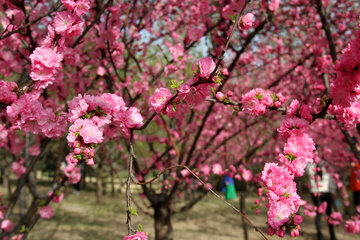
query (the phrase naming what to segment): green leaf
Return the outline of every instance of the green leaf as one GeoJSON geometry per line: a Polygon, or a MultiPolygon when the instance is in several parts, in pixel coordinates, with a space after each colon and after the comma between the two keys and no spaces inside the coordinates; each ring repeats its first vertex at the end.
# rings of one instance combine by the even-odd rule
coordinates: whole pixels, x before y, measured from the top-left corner
{"type": "Polygon", "coordinates": [[[216,96],[216,93],[214,87],[211,87],[211,91],[214,96],[216,96]]]}
{"type": "Polygon", "coordinates": [[[286,192],[285,192],[283,196],[287,198],[290,197],[291,194],[286,192]]]}
{"type": "Polygon", "coordinates": [[[38,204],[41,208],[42,207],[45,205],[45,200],[38,200],[38,204]]]}
{"type": "Polygon", "coordinates": [[[177,112],[176,103],[173,103],[172,106],[173,111],[176,112],[177,112]]]}
{"type": "Polygon", "coordinates": [[[272,98],[274,103],[275,102],[279,100],[279,98],[276,94],[275,91],[274,93],[270,95],[272,98]]]}
{"type": "Polygon", "coordinates": [[[90,117],[91,116],[87,113],[86,113],[81,117],[84,119],[89,119],[90,117]]]}
{"type": "Polygon", "coordinates": [[[235,22],[238,14],[235,14],[228,17],[230,18],[233,22],[235,22]]]}
{"type": "Polygon", "coordinates": [[[284,156],[291,161],[292,161],[296,159],[296,156],[295,156],[291,153],[284,156]]]}
{"type": "Polygon", "coordinates": [[[138,214],[135,208],[134,210],[130,205],[129,210],[131,215],[138,216],[138,214]]]}
{"type": "Polygon", "coordinates": [[[258,93],[254,96],[254,97],[259,100],[261,100],[263,96],[260,92],[258,93]]]}
{"type": "Polygon", "coordinates": [[[27,230],[26,226],[24,225],[22,225],[20,231],[20,233],[25,233],[27,230]]]}
{"type": "Polygon", "coordinates": [[[142,232],[143,230],[143,228],[141,224],[139,224],[137,230],[137,232],[142,232]]]}

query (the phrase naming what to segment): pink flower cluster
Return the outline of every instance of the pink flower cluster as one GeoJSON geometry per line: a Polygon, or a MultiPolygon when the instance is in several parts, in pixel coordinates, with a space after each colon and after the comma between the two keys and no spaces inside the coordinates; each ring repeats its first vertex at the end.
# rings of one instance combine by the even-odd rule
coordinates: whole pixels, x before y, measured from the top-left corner
{"type": "Polygon", "coordinates": [[[15,173],[18,178],[20,178],[26,171],[26,169],[24,165],[23,166],[24,162],[24,159],[21,159],[21,160],[17,162],[18,161],[14,161],[11,166],[11,170],[15,173]]]}
{"type": "Polygon", "coordinates": [[[1,226],[0,226],[2,230],[6,232],[10,232],[14,226],[13,222],[12,224],[11,221],[8,219],[6,219],[1,222],[1,226]]]}
{"type": "Polygon", "coordinates": [[[196,60],[191,69],[192,71],[198,78],[207,79],[211,76],[211,74],[214,70],[216,66],[215,62],[213,60],[211,57],[207,57],[203,58],[196,60]]]}
{"type": "MultiPolygon", "coordinates": [[[[179,92],[179,97],[184,100],[188,104],[194,106],[198,104],[204,100],[206,96],[210,95],[210,88],[213,84],[207,81],[211,74],[215,69],[216,65],[212,58],[207,57],[196,60],[191,69],[195,75],[195,76],[187,82],[181,85],[178,90],[179,92]]],[[[213,80],[218,76],[214,76],[212,80],[213,80]]]]}
{"type": "Polygon", "coordinates": [[[335,115],[337,120],[343,124],[345,128],[351,128],[356,126],[356,124],[360,123],[360,102],[352,102],[350,107],[343,107],[339,105],[331,105],[329,108],[329,113],[335,115]]]}
{"type": "Polygon", "coordinates": [[[7,107],[6,111],[10,120],[14,126],[16,126],[22,130],[34,134],[43,133],[46,137],[51,138],[58,138],[62,136],[66,130],[67,123],[66,118],[66,114],[62,112],[55,114],[53,109],[49,108],[44,108],[42,104],[39,100],[39,94],[28,94],[22,95],[19,99],[15,100],[11,105],[7,107]]]}
{"type": "MultiPolygon", "coordinates": [[[[64,196],[64,194],[59,191],[55,191],[54,196],[53,194],[52,201],[56,203],[57,203],[61,202],[64,196]]],[[[54,193],[52,192],[53,191],[49,192],[47,196],[49,197],[54,193]]]]}
{"type": "Polygon", "coordinates": [[[258,116],[264,114],[266,109],[266,108],[273,107],[280,107],[282,103],[284,103],[286,99],[280,94],[274,94],[276,93],[271,94],[271,92],[267,90],[264,90],[260,88],[256,88],[256,89],[251,90],[242,96],[241,102],[243,111],[249,114],[254,116],[258,116]]]}
{"type": "Polygon", "coordinates": [[[54,49],[47,47],[43,46],[41,47],[37,47],[34,51],[29,57],[31,61],[31,67],[32,65],[30,76],[34,82],[36,80],[35,87],[38,89],[46,88],[49,85],[54,81],[56,73],[61,67],[61,62],[63,58],[62,54],[60,54],[54,49]]]}
{"type": "Polygon", "coordinates": [[[262,174],[261,178],[267,190],[266,195],[269,200],[268,207],[268,233],[271,235],[276,234],[281,237],[284,236],[286,227],[289,227],[292,236],[298,236],[302,219],[296,214],[302,202],[300,197],[297,193],[296,184],[294,181],[294,176],[303,176],[306,165],[313,162],[315,146],[314,142],[307,133],[308,124],[305,120],[293,117],[285,119],[278,130],[282,138],[286,141],[283,154],[279,154],[279,160],[282,165],[280,166],[275,163],[266,163],[262,174]]]}
{"type": "Polygon", "coordinates": [[[345,222],[345,230],[347,233],[356,234],[360,234],[360,207],[359,205],[356,209],[358,214],[357,216],[354,216],[350,219],[346,221],[345,222]]]}
{"type": "Polygon", "coordinates": [[[343,52],[342,58],[336,66],[336,73],[337,77],[331,84],[331,90],[330,95],[333,99],[333,104],[342,106],[343,107],[350,107],[352,103],[356,102],[360,100],[360,62],[360,30],[356,33],[356,37],[348,46],[343,52]]]}
{"type": "Polygon", "coordinates": [[[0,90],[1,88],[0,95],[0,103],[9,104],[17,99],[17,96],[15,92],[17,89],[18,88],[16,83],[14,82],[8,82],[1,80],[0,81],[0,90]]]}
{"type": "Polygon", "coordinates": [[[262,174],[261,178],[266,187],[266,195],[269,200],[267,207],[269,208],[268,213],[268,234],[271,235],[276,234],[280,237],[284,237],[286,225],[292,230],[296,229],[300,229],[300,225],[301,221],[299,221],[295,214],[298,210],[301,204],[301,200],[299,196],[296,191],[296,183],[293,181],[294,177],[287,169],[285,166],[279,166],[275,163],[266,163],[262,174]]]}
{"type": "Polygon", "coordinates": [[[163,110],[164,110],[166,105],[170,99],[171,99],[172,95],[169,89],[165,88],[157,88],[155,91],[154,95],[150,97],[149,102],[151,107],[155,112],[159,113],[163,110]]]}
{"type": "Polygon", "coordinates": [[[359,102],[360,98],[360,30],[357,31],[356,37],[348,46],[343,52],[342,58],[336,66],[336,78],[331,84],[330,98],[333,98],[333,108],[330,108],[330,113],[335,115],[338,120],[345,124],[345,127],[352,127],[359,123],[360,123],[360,106],[359,102]]]}
{"type": "Polygon", "coordinates": [[[136,234],[132,235],[124,236],[123,240],[147,240],[148,238],[147,234],[144,232],[137,232],[136,234]]]}
{"type": "Polygon", "coordinates": [[[105,93],[99,96],[84,95],[84,96],[79,95],[68,103],[69,109],[69,116],[68,120],[73,124],[69,127],[69,132],[67,138],[69,146],[74,148],[73,153],[67,156],[67,161],[68,165],[64,171],[70,182],[75,183],[80,180],[80,170],[76,166],[79,160],[83,160],[89,165],[93,165],[94,163],[93,157],[95,153],[93,148],[98,144],[104,141],[104,132],[109,131],[120,130],[124,137],[128,139],[130,135],[130,128],[142,127],[143,123],[143,119],[139,110],[135,107],[126,108],[123,98],[115,94],[105,93]],[[110,130],[108,126],[112,123],[115,129],[110,130]]]}
{"type": "Polygon", "coordinates": [[[69,11],[73,11],[79,16],[81,16],[85,14],[90,8],[90,1],[88,0],[61,0],[61,2],[69,11]]]}
{"type": "Polygon", "coordinates": [[[330,217],[327,216],[325,217],[328,222],[332,225],[337,226],[335,225],[340,225],[343,220],[342,215],[340,212],[333,212],[330,216],[330,217]]]}
{"type": "Polygon", "coordinates": [[[252,13],[248,13],[244,15],[241,19],[239,23],[239,28],[242,30],[248,30],[253,26],[254,18],[254,14],[252,13]]]}
{"type": "Polygon", "coordinates": [[[39,214],[41,218],[48,219],[50,219],[54,214],[54,212],[51,206],[44,206],[46,207],[42,207],[39,211],[39,214]]]}
{"type": "Polygon", "coordinates": [[[280,4],[280,0],[270,0],[269,2],[266,0],[262,0],[262,3],[264,7],[269,9],[270,11],[274,12],[278,9],[280,4]]]}
{"type": "Polygon", "coordinates": [[[64,11],[60,12],[57,12],[53,21],[53,26],[56,33],[61,35],[62,39],[60,40],[60,44],[64,42],[64,38],[66,37],[71,38],[75,36],[77,36],[81,34],[84,23],[80,17],[77,14],[70,11],[64,11]]]}

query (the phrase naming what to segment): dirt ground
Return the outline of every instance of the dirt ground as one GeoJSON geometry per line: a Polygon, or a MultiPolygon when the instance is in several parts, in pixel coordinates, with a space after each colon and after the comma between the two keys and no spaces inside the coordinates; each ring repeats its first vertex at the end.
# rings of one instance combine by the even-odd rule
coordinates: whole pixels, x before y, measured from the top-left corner
{"type": "MultiPolygon", "coordinates": [[[[32,240],[110,240],[117,239],[121,240],[127,230],[125,222],[125,200],[123,194],[118,194],[115,198],[107,195],[103,198],[102,204],[97,205],[95,202],[95,193],[82,191],[80,195],[76,195],[69,189],[62,203],[51,203],[55,210],[55,214],[53,218],[49,220],[41,219],[28,237],[32,240]]],[[[174,235],[175,240],[187,240],[191,239],[202,240],[226,240],[243,239],[243,232],[241,224],[241,217],[228,207],[218,200],[209,195],[204,200],[199,203],[188,213],[183,213],[175,215],[173,219],[174,235]]],[[[139,216],[133,216],[133,227],[142,224],[144,230],[150,234],[150,239],[154,239],[154,235],[153,222],[152,218],[139,211],[139,216]]],[[[302,226],[299,240],[316,240],[316,232],[313,218],[306,218],[302,226]]],[[[247,216],[263,231],[266,232],[266,223],[265,209],[258,215],[253,214],[250,209],[253,199],[249,198],[247,202],[248,210],[247,216]]],[[[336,227],[336,233],[338,240],[360,240],[360,235],[351,235],[344,233],[343,227],[336,227]]],[[[249,239],[254,240],[263,239],[257,232],[249,226],[249,239]]],[[[327,224],[323,222],[323,234],[329,239],[327,224]]],[[[231,202],[236,206],[238,205],[238,199],[231,202]]],[[[274,236],[267,239],[281,239],[274,236]]],[[[291,239],[288,234],[284,239],[291,239]]]]}

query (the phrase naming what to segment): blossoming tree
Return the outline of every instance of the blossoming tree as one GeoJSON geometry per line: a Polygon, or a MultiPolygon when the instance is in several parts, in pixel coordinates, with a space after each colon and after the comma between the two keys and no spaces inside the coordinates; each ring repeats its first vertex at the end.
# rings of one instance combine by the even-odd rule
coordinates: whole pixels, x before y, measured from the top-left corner
{"type": "MultiPolygon", "coordinates": [[[[268,210],[268,234],[283,237],[287,228],[293,236],[298,236],[302,219],[298,211],[303,202],[298,194],[294,178],[303,177],[306,164],[325,159],[329,164],[329,169],[346,201],[347,197],[340,171],[347,169],[349,162],[360,159],[360,155],[356,147],[360,131],[359,76],[360,33],[358,29],[359,5],[358,1],[295,0],[283,1],[275,0],[251,1],[245,0],[157,1],[73,0],[49,1],[2,0],[0,6],[2,11],[0,41],[1,54],[0,129],[0,146],[3,152],[3,167],[11,170],[19,177],[15,190],[9,190],[10,199],[6,206],[0,208],[1,238],[25,239],[39,218],[51,218],[53,214],[50,202],[62,201],[61,188],[65,182],[76,183],[81,179],[79,164],[95,165],[99,162],[98,148],[110,149],[108,142],[114,143],[127,159],[128,174],[126,196],[128,235],[123,239],[148,239],[143,231],[137,232],[131,224],[131,182],[139,184],[154,213],[156,240],[172,240],[171,214],[191,208],[209,191],[216,195],[212,188],[212,175],[228,174],[246,181],[254,180],[261,187],[259,193],[266,197],[268,210]],[[39,192],[34,174],[37,164],[49,148],[65,148],[68,154],[61,156],[67,163],[63,176],[45,193],[39,192]],[[15,204],[19,201],[26,186],[34,197],[28,209],[21,209],[19,222],[15,223],[11,220],[15,204]],[[176,204],[183,191],[196,187],[199,194],[196,198],[176,204]],[[163,176],[159,184],[150,177],[159,173],[163,176]],[[253,165],[263,166],[264,170],[258,174],[253,165]],[[320,148],[315,152],[315,142],[320,148]]],[[[360,232],[359,215],[344,223],[348,232],[360,232]]],[[[232,206],[239,213],[266,239],[267,237],[238,210],[232,206]]]]}

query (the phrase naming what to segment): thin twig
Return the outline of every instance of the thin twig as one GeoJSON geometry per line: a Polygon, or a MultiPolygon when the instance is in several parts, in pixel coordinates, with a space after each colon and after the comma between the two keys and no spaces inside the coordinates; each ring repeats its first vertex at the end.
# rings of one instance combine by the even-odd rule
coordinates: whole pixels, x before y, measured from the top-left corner
{"type": "Polygon", "coordinates": [[[133,166],[133,162],[135,158],[134,148],[133,143],[133,130],[131,130],[130,133],[130,140],[129,144],[130,158],[128,169],[128,176],[126,184],[126,204],[127,220],[126,222],[128,226],[128,235],[132,234],[133,230],[134,231],[131,225],[131,214],[130,210],[131,204],[131,194],[130,187],[131,183],[133,166]]]}

